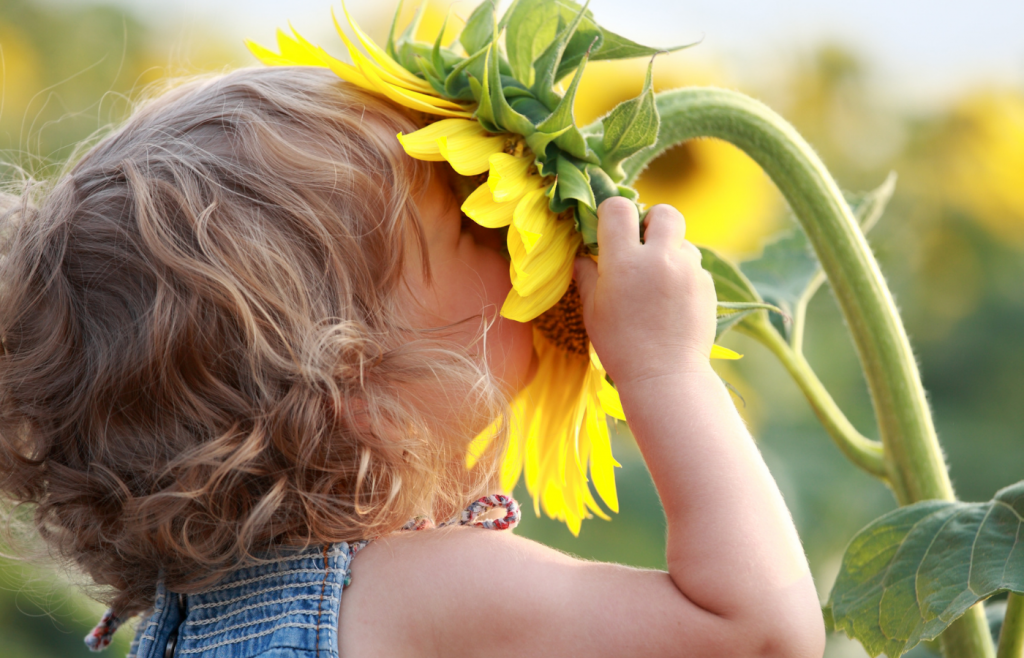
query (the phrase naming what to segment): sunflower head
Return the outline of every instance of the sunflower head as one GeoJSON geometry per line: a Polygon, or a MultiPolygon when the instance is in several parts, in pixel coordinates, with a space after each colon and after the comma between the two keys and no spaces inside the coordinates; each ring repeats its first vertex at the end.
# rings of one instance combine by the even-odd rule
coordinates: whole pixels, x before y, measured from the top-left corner
{"type": "MultiPolygon", "coordinates": [[[[339,61],[295,33],[278,32],[278,54],[250,42],[249,47],[265,64],[327,66],[342,78],[423,115],[423,128],[397,138],[408,155],[426,161],[446,161],[467,183],[462,212],[483,227],[506,229],[511,289],[500,314],[521,322],[534,322],[534,346],[540,362],[535,378],[513,401],[513,424],[501,473],[502,488],[510,491],[522,474],[537,510],[564,521],[573,533],[578,533],[582,519],[595,515],[608,519],[596,497],[611,511],[618,511],[608,417],[626,420],[617,393],[588,340],[581,316],[579,295],[572,283],[573,261],[582,253],[598,254],[596,209],[603,200],[618,195],[637,202],[638,192],[624,184],[623,162],[656,143],[660,124],[652,86],[653,56],[663,51],[643,46],[599,27],[586,7],[567,0],[518,0],[499,18],[496,0],[486,0],[473,11],[457,38],[445,45],[445,23],[432,43],[415,41],[422,10],[400,36],[393,24],[385,47],[378,46],[345,14],[356,39],[351,39],[334,21],[353,63],[339,61]],[[588,61],[651,57],[641,94],[623,102],[588,127],[577,126],[573,106],[588,61]],[[572,75],[564,92],[559,82],[572,75]]],[[[493,438],[493,426],[470,444],[466,463],[471,466],[493,438]]]]}

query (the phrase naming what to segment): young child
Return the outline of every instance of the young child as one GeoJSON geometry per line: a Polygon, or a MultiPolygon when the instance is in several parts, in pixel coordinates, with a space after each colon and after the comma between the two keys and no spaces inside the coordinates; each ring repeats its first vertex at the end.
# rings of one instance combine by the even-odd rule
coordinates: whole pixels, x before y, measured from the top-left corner
{"type": "Polygon", "coordinates": [[[530,380],[534,363],[530,326],[496,316],[511,286],[498,235],[463,221],[443,166],[406,157],[393,135],[418,127],[407,112],[339,80],[323,68],[247,69],[180,87],[142,107],[125,125],[90,150],[35,203],[32,189],[3,215],[4,259],[0,268],[0,486],[8,498],[33,510],[35,527],[53,554],[83,570],[108,591],[112,611],[91,641],[101,648],[120,621],[141,613],[132,655],[151,657],[418,656],[822,656],[825,629],[801,545],[777,488],[708,359],[715,330],[715,290],[677,212],[666,205],[652,208],[640,229],[634,205],[613,197],[599,207],[600,262],[579,258],[575,270],[587,332],[612,379],[662,499],[668,523],[667,573],[578,560],[512,534],[458,526],[398,533],[415,516],[446,520],[490,490],[502,441],[470,471],[464,465],[469,440],[507,410],[507,400],[530,380]]]}

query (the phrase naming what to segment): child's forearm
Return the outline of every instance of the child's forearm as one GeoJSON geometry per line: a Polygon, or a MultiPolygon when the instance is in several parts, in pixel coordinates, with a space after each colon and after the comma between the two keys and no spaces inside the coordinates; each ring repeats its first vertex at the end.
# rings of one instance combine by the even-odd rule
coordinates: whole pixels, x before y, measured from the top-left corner
{"type": "Polygon", "coordinates": [[[668,522],[667,560],[671,577],[683,594],[707,611],[729,618],[740,616],[750,606],[770,605],[773,600],[782,604],[794,587],[805,590],[811,586],[807,564],[794,525],[777,487],[718,376],[709,365],[672,375],[632,382],[620,391],[627,417],[663,502],[668,522]]]}

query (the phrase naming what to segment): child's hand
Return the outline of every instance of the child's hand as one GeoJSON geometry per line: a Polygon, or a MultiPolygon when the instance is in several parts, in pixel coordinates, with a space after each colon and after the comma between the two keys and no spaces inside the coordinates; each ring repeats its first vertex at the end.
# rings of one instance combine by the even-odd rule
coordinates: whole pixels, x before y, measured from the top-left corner
{"type": "Polygon", "coordinates": [[[716,295],[711,276],[700,267],[700,251],[684,238],[685,223],[680,213],[669,205],[658,205],[651,208],[645,220],[644,244],[640,242],[639,221],[635,205],[624,198],[612,197],[603,202],[598,209],[599,263],[587,258],[577,258],[575,276],[581,293],[585,326],[604,366],[618,386],[661,376],[710,369],[709,357],[715,334],[716,295]]]}

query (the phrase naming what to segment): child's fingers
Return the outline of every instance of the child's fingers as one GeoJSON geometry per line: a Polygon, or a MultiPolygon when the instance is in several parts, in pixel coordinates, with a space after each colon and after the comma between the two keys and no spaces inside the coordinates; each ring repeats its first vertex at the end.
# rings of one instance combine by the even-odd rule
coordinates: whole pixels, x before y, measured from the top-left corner
{"type": "Polygon", "coordinates": [[[613,260],[624,254],[628,253],[640,246],[640,232],[638,211],[634,203],[623,197],[611,197],[602,202],[597,210],[598,218],[597,235],[602,260],[609,259],[613,260]]]}
{"type": "Polygon", "coordinates": [[[648,245],[658,245],[676,248],[680,247],[685,240],[686,225],[682,214],[672,206],[664,204],[658,204],[649,209],[645,219],[644,243],[648,245]]]}

